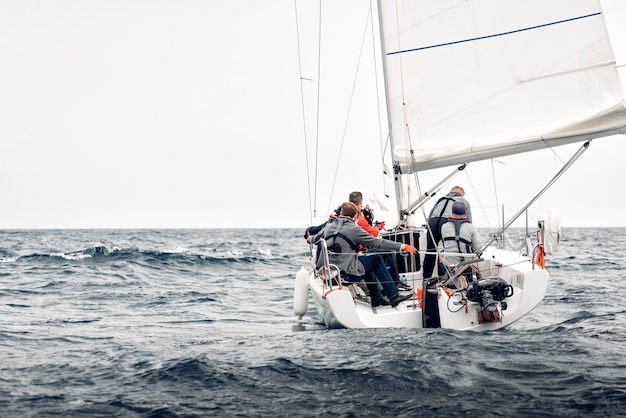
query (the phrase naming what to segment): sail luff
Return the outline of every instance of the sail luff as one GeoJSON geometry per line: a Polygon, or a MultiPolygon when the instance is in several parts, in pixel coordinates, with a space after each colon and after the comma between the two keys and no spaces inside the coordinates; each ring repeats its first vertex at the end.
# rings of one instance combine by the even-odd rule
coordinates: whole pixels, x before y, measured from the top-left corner
{"type": "MultiPolygon", "coordinates": [[[[392,121],[390,109],[390,100],[386,60],[382,59],[382,65],[383,79],[385,96],[387,121],[388,126],[390,150],[392,157],[395,155],[395,133],[392,121]]],[[[402,198],[404,191],[403,179],[401,175],[401,169],[399,165],[396,161],[392,161],[393,165],[394,190],[397,204],[397,214],[399,223],[403,223],[405,220],[405,210],[402,203],[403,199],[402,198]]],[[[377,0],[377,6],[379,31],[381,46],[381,52],[384,56],[385,50],[385,45],[384,34],[387,30],[383,28],[382,11],[382,5],[384,0],[377,0]]]]}

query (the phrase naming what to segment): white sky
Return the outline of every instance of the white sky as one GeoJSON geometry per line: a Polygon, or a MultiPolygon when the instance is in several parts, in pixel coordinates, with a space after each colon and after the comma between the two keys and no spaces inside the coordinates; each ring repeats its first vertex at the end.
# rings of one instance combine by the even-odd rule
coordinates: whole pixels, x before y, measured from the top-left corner
{"type": "MultiPolygon", "coordinates": [[[[0,0],[0,177],[0,228],[305,227],[310,221],[303,131],[294,0],[0,0]]],[[[626,155],[626,136],[595,140],[591,148],[539,203],[539,208],[560,207],[564,226],[626,226],[623,209],[626,199],[618,184],[626,155]]],[[[622,44],[616,44],[618,65],[626,65],[626,30],[621,28],[626,12],[626,1],[603,0],[608,18],[620,16],[611,29],[621,31],[622,44]]],[[[366,191],[368,178],[355,176],[355,180],[339,192],[344,197],[351,190],[366,191]]],[[[310,28],[309,16],[317,23],[317,17],[299,13],[301,29],[310,28]]],[[[549,179],[543,179],[532,189],[531,196],[549,179]]],[[[327,171],[334,171],[335,160],[326,162],[327,171]]],[[[530,176],[536,167],[525,168],[530,176]]],[[[298,0],[299,6],[313,0],[298,0]]],[[[348,3],[336,0],[329,5],[348,3]]]]}

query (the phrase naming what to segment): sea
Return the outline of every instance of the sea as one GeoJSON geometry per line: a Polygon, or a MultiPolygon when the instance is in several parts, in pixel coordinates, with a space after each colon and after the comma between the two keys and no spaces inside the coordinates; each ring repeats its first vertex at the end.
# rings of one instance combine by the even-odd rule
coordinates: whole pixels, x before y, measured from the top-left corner
{"type": "Polygon", "coordinates": [[[503,330],[482,333],[431,329],[326,329],[310,300],[307,314],[300,320],[293,314],[293,289],[296,272],[308,263],[309,248],[300,229],[90,230],[0,230],[0,417],[556,417],[626,417],[626,229],[563,228],[559,248],[546,262],[552,276],[546,298],[533,312],[503,330]]]}

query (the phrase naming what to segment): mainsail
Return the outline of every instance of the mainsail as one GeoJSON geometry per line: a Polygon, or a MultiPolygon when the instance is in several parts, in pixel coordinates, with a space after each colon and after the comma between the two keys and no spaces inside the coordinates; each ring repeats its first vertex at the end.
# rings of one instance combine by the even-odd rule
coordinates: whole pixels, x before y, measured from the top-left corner
{"type": "Polygon", "coordinates": [[[393,159],[400,172],[408,173],[514,154],[626,132],[626,106],[600,4],[597,0],[437,0],[379,0],[388,111],[393,147],[393,159]]]}

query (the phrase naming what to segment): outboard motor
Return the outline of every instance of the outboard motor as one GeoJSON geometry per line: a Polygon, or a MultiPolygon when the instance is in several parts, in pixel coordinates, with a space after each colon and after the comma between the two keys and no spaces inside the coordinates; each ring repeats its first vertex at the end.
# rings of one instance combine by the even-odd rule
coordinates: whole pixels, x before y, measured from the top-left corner
{"type": "Polygon", "coordinates": [[[474,281],[467,287],[467,299],[480,304],[483,317],[481,323],[488,322],[494,322],[500,320],[501,311],[507,309],[507,305],[504,299],[513,295],[513,287],[501,278],[488,278],[480,280],[474,281]]]}

